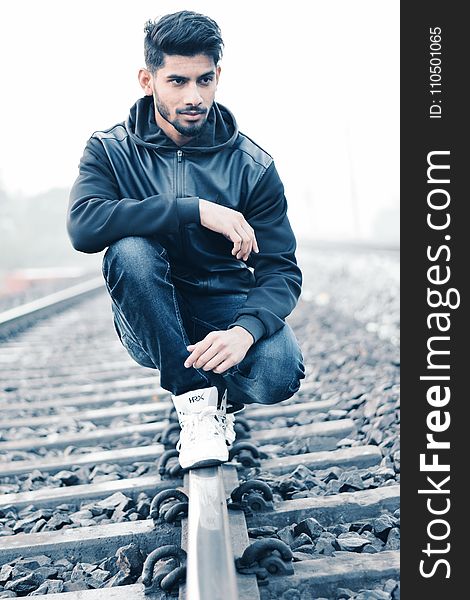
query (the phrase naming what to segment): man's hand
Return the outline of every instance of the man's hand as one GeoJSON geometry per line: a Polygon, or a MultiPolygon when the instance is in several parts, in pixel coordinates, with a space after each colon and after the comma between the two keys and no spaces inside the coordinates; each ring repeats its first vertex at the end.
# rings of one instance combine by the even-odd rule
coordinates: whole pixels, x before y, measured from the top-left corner
{"type": "Polygon", "coordinates": [[[237,259],[241,258],[246,261],[252,250],[257,253],[259,250],[255,234],[253,229],[245,219],[243,215],[239,212],[203,199],[199,200],[200,221],[203,226],[211,230],[222,234],[234,243],[232,251],[232,255],[236,255],[237,259]]]}
{"type": "Polygon", "coordinates": [[[201,368],[205,371],[211,370],[215,373],[219,374],[242,361],[247,352],[254,342],[252,335],[246,330],[239,326],[235,326],[228,330],[212,331],[202,340],[193,345],[189,345],[187,348],[191,353],[184,363],[184,367],[190,367],[201,368]]]}

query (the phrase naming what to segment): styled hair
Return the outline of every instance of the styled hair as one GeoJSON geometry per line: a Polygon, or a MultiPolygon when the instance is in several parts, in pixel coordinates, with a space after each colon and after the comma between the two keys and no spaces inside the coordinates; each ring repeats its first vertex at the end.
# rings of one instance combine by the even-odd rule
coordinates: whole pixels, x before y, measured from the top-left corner
{"type": "Polygon", "coordinates": [[[171,55],[193,56],[197,54],[203,54],[213,59],[216,67],[222,55],[223,42],[220,29],[216,22],[207,16],[191,11],[185,10],[166,15],[155,21],[148,20],[144,29],[146,34],[144,42],[144,52],[146,65],[149,71],[153,73],[164,64],[164,54],[171,55]]]}

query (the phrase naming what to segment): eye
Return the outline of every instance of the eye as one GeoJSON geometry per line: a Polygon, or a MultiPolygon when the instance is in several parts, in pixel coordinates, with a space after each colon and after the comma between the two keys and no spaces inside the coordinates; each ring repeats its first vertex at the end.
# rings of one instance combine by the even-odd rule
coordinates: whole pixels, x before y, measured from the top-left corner
{"type": "Polygon", "coordinates": [[[181,86],[185,81],[184,79],[177,78],[175,79],[170,80],[173,85],[177,86],[181,86]]]}
{"type": "Polygon", "coordinates": [[[213,77],[211,76],[207,76],[200,79],[200,83],[203,85],[208,85],[213,81],[213,77]]]}

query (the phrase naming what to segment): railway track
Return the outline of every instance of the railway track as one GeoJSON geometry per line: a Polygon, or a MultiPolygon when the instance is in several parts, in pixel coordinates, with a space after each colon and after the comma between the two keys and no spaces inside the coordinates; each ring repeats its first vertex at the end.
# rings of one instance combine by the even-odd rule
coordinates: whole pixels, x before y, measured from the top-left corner
{"type": "Polygon", "coordinates": [[[279,598],[286,599],[399,599],[399,527],[398,368],[397,349],[358,324],[352,316],[301,300],[290,321],[299,338],[306,361],[307,377],[297,395],[278,406],[248,406],[237,422],[237,440],[227,465],[182,473],[174,450],[178,429],[168,392],[160,388],[155,371],[138,366],[129,358],[114,334],[107,296],[94,288],[77,299],[71,296],[45,309],[47,318],[37,321],[25,308],[13,327],[0,314],[0,336],[5,332],[0,348],[0,598],[35,596],[59,600],[158,599],[177,597],[191,600],[279,598]]]}

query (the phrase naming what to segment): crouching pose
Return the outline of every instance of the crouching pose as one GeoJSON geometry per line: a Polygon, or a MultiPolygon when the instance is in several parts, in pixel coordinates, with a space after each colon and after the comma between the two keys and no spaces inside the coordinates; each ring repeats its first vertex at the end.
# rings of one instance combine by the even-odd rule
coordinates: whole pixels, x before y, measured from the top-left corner
{"type": "Polygon", "coordinates": [[[211,18],[189,11],[182,11],[145,24],[145,66],[137,74],[144,94],[132,107],[126,121],[90,136],[79,166],[79,174],[71,190],[67,227],[74,248],[87,254],[104,250],[103,273],[111,299],[115,325],[122,343],[138,364],[159,370],[161,387],[171,392],[182,430],[178,445],[180,465],[185,469],[227,461],[228,448],[234,439],[233,414],[249,403],[274,404],[289,398],[299,389],[304,373],[303,357],[294,333],[285,320],[297,303],[303,279],[295,258],[296,242],[288,218],[283,187],[271,156],[238,129],[233,113],[214,100],[220,73],[219,63],[223,44],[219,27],[211,18]]]}

